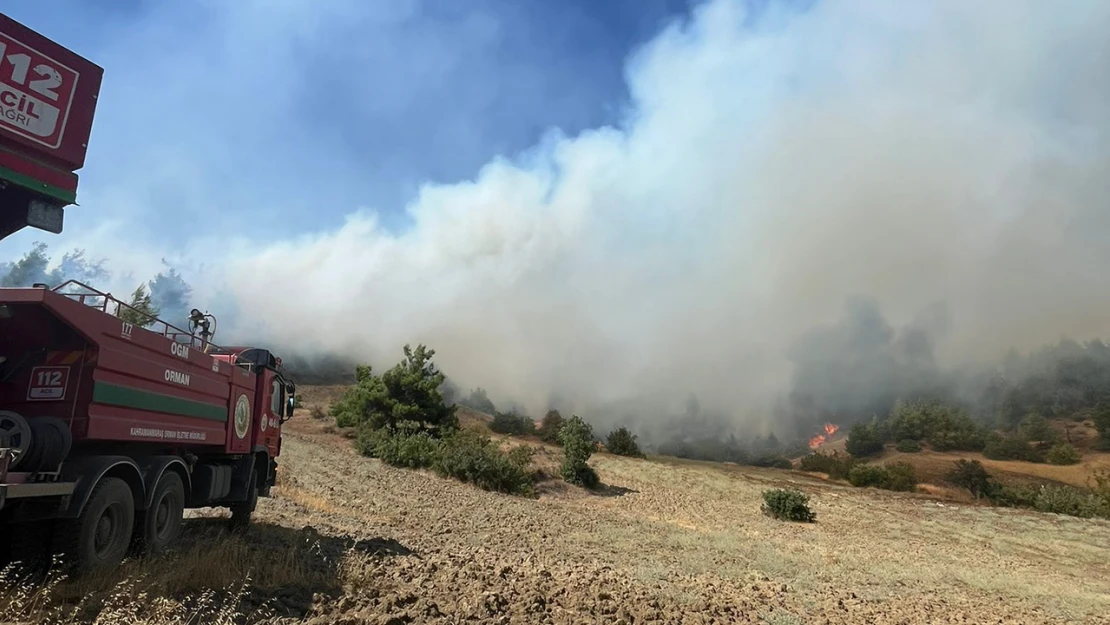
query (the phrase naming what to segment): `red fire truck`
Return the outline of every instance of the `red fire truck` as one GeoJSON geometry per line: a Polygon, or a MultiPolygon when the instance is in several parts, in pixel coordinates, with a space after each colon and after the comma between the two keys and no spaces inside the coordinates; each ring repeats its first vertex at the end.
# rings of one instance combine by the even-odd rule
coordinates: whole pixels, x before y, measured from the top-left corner
{"type": "MultiPolygon", "coordinates": [[[[286,378],[280,359],[264,347],[220,347],[212,343],[211,316],[194,310],[186,330],[146,315],[111,296],[82,283],[70,282],[54,287],[0,288],[0,562],[38,549],[61,554],[81,572],[115,565],[129,552],[156,552],[173,543],[181,531],[184,508],[229,507],[232,527],[246,526],[259,496],[267,496],[274,483],[283,422],[292,415],[295,386],[286,378]]],[[[102,76],[101,68],[0,13],[0,239],[29,226],[60,233],[64,208],[76,202],[77,170],[83,166],[102,76]]]]}

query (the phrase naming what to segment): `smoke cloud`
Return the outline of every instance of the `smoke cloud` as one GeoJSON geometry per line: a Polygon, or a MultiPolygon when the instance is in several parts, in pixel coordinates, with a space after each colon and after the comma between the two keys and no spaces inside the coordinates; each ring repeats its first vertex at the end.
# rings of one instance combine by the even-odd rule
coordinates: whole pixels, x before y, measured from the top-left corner
{"type": "MultiPolygon", "coordinates": [[[[197,238],[188,245],[194,257],[173,259],[193,291],[189,297],[218,315],[225,341],[247,336],[308,362],[362,361],[386,368],[401,358],[402,344],[424,342],[436,350],[436,361],[459,388],[483,387],[498,405],[516,404],[537,415],[551,405],[595,419],[637,424],[639,431],[670,432],[665,416],[703,422],[702,434],[720,436],[718,415],[748,427],[773,425],[785,413],[870,415],[896,396],[952,383],[942,372],[1059,340],[1110,335],[1110,210],[1110,36],[1110,3],[1091,0],[1060,7],[1033,0],[846,0],[818,2],[804,9],[773,2],[751,14],[743,0],[708,0],[686,22],[674,23],[629,59],[625,73],[632,96],[620,124],[569,136],[555,128],[528,152],[494,159],[471,180],[426,186],[406,209],[412,228],[397,234],[370,211],[353,212],[341,227],[285,241],[197,238]]],[[[154,250],[119,250],[156,260],[154,250]]]]}
{"type": "Polygon", "coordinates": [[[404,234],[389,234],[370,213],[355,213],[338,231],[310,234],[234,258],[226,286],[242,310],[258,311],[239,320],[285,349],[345,355],[385,366],[399,359],[401,344],[424,342],[436,349],[438,363],[461,387],[483,386],[493,399],[516,401],[538,414],[556,398],[577,408],[622,405],[680,413],[692,392],[706,409],[727,409],[746,424],[772,419],[774,400],[823,362],[851,349],[868,357],[843,360],[843,384],[831,379],[851,410],[866,411],[872,387],[897,388],[889,362],[907,379],[942,364],[1000,356],[1008,347],[1031,348],[1067,335],[1086,338],[1109,331],[1110,181],[1110,3],[1078,1],[1066,10],[1031,0],[968,2],[952,0],[821,2],[802,13],[770,8],[753,21],[740,1],[714,0],[700,7],[688,23],[674,24],[628,61],[627,76],[633,96],[624,123],[568,137],[554,131],[531,152],[490,162],[472,181],[426,186],[407,210],[416,225],[404,234]],[[847,306],[855,325],[814,335],[810,329],[837,323],[847,306]]]}

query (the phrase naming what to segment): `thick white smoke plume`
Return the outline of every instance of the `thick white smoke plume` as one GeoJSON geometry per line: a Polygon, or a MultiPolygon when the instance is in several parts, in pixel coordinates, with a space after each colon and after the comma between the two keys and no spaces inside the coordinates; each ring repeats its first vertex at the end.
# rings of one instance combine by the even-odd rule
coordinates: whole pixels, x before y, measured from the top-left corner
{"type": "Polygon", "coordinates": [[[752,25],[739,0],[715,0],[703,6],[690,23],[671,27],[629,61],[627,76],[633,96],[625,124],[567,137],[554,132],[530,153],[492,162],[472,181],[426,188],[408,208],[416,225],[403,235],[390,235],[368,214],[356,214],[337,232],[312,234],[236,258],[227,286],[253,330],[287,349],[346,354],[384,367],[398,360],[402,344],[424,342],[437,350],[439,365],[463,387],[478,386],[539,412],[555,394],[583,406],[629,398],[651,398],[680,408],[692,391],[703,406],[731,406],[741,419],[767,415],[768,400],[789,384],[788,348],[809,328],[837,320],[849,295],[871,295],[892,322],[902,324],[943,301],[951,327],[937,354],[947,362],[1040,345],[1066,334],[1081,339],[1110,333],[1110,1],[1048,3],[1035,0],[827,0],[800,14],[770,13],[752,25]]]}

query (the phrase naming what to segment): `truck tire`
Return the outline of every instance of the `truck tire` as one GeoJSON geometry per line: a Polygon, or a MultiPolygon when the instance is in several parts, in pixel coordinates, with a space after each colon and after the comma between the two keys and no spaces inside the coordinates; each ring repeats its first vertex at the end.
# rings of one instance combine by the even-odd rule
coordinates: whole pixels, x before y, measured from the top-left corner
{"type": "Polygon", "coordinates": [[[256,507],[259,493],[257,472],[252,469],[248,482],[247,499],[242,502],[235,503],[230,506],[231,513],[230,526],[233,531],[243,531],[249,526],[252,514],[256,507]]]}
{"type": "Polygon", "coordinates": [[[6,410],[0,410],[0,447],[12,448],[13,456],[10,463],[9,469],[14,469],[20,466],[31,445],[32,433],[28,422],[20,414],[6,410]]]}
{"type": "Polygon", "coordinates": [[[176,471],[166,470],[158,480],[149,509],[138,514],[135,525],[136,539],[134,546],[136,552],[142,554],[152,554],[161,552],[177,540],[182,530],[185,495],[184,485],[180,476],[176,471]]]}
{"type": "Polygon", "coordinates": [[[114,477],[105,477],[97,483],[79,517],[64,523],[58,528],[56,536],[61,546],[59,550],[67,564],[79,574],[108,569],[118,565],[126,554],[131,540],[135,517],[135,506],[132,491],[124,480],[114,477]]]}

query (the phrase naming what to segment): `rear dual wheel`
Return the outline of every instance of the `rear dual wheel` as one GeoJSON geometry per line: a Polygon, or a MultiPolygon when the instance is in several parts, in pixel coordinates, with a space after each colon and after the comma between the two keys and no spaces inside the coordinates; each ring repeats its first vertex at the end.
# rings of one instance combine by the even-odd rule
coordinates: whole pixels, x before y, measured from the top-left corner
{"type": "Polygon", "coordinates": [[[95,487],[80,516],[61,525],[57,530],[56,538],[62,546],[59,550],[65,559],[79,574],[107,570],[118,565],[131,549],[142,554],[159,553],[178,539],[182,528],[184,501],[184,487],[180,476],[175,471],[166,471],[158,481],[150,507],[146,511],[136,512],[134,499],[129,485],[123,479],[112,477],[103,478],[95,487]]]}
{"type": "Polygon", "coordinates": [[[168,470],[159,478],[150,506],[139,515],[135,529],[134,549],[141,554],[151,554],[163,551],[177,540],[181,533],[185,498],[184,484],[181,478],[175,471],[168,470]]]}
{"type": "Polygon", "coordinates": [[[78,574],[106,570],[118,565],[126,554],[131,539],[135,517],[134,499],[130,487],[124,480],[114,477],[105,477],[97,484],[79,517],[60,524],[55,535],[61,546],[58,550],[65,560],[78,574]]]}

